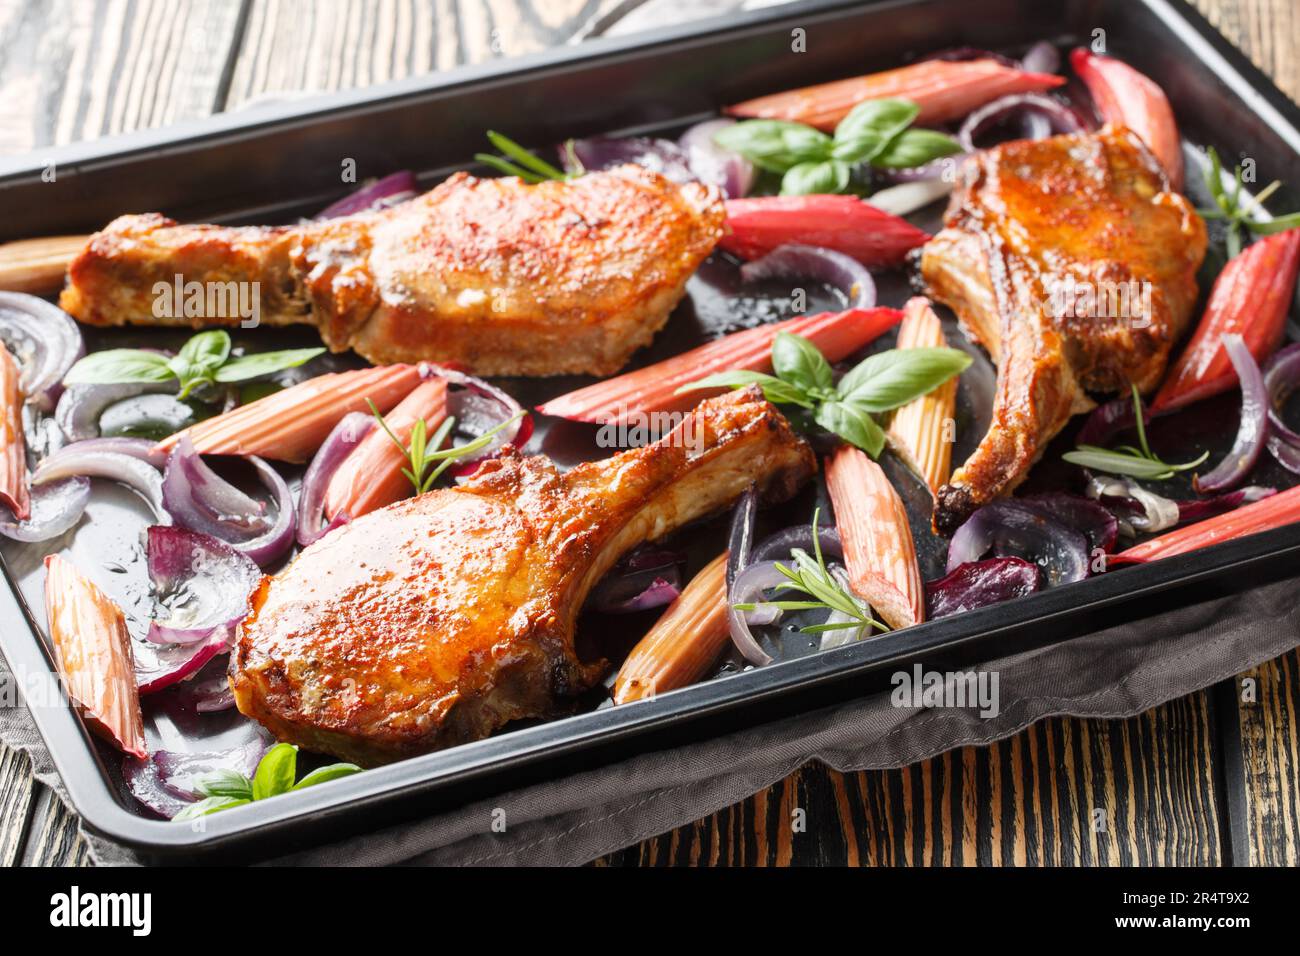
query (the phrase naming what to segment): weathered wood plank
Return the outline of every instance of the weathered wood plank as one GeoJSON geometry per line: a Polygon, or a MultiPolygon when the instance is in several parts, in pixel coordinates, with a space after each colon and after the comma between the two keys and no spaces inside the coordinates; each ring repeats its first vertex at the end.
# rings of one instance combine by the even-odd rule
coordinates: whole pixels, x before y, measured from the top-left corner
{"type": "Polygon", "coordinates": [[[1242,775],[1246,793],[1248,853],[1250,865],[1293,866],[1300,864],[1300,652],[1294,652],[1240,676],[1236,684],[1242,752],[1242,775]]]}
{"type": "Polygon", "coordinates": [[[1300,101],[1300,6],[1292,0],[1191,0],[1192,4],[1222,33],[1249,56],[1251,60],[1273,79],[1276,84],[1293,99],[1300,101]]]}
{"type": "Polygon", "coordinates": [[[841,774],[819,765],[808,765],[773,787],[712,816],[603,859],[601,865],[865,865],[984,866],[1213,865],[1222,861],[1216,800],[1213,716],[1208,695],[1200,692],[1126,721],[1047,720],[1015,737],[989,747],[961,749],[900,770],[841,774]]]}
{"type": "Polygon", "coordinates": [[[91,864],[86,844],[78,832],[76,817],[65,809],[61,801],[45,788],[41,788],[35,806],[29,830],[27,844],[22,863],[27,866],[86,866],[91,864]]]}
{"type": "Polygon", "coordinates": [[[21,0],[0,0],[0,145],[0,153],[15,153],[208,115],[215,106],[227,57],[236,35],[242,3],[237,0],[54,0],[37,4],[21,0]]]}
{"type": "Polygon", "coordinates": [[[16,750],[0,745],[0,867],[14,866],[20,859],[30,821],[35,783],[28,758],[16,750]]]}
{"type": "Polygon", "coordinates": [[[227,108],[235,108],[264,98],[359,87],[504,56],[516,55],[563,44],[594,17],[618,5],[618,0],[548,0],[543,4],[524,0],[436,0],[430,4],[403,0],[342,0],[308,5],[292,0],[252,0],[246,39],[235,64],[227,108]]]}

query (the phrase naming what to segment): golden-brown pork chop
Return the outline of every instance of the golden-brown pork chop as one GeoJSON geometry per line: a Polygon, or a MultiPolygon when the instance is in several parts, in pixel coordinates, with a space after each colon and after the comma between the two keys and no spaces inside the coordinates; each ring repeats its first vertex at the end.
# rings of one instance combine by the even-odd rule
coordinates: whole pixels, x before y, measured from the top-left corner
{"type": "Polygon", "coordinates": [[[787,498],[817,467],[810,449],[755,387],[705,401],[662,441],[562,473],[545,457],[506,456],[489,462],[462,487],[434,491],[363,516],[309,547],[281,574],[264,579],[237,634],[229,672],[239,709],[285,740],[364,764],[375,764],[483,737],[511,720],[550,715],[599,679],[606,664],[580,662],[574,648],[574,624],[588,592],[625,551],[729,505],[753,482],[771,499],[787,498]]]}
{"type": "Polygon", "coordinates": [[[626,166],[573,180],[527,185],[517,178],[481,179],[459,172],[428,193],[383,211],[288,227],[236,227],[180,225],[157,214],[121,217],[95,236],[71,265],[60,305],[84,323],[99,325],[145,324],[238,325],[242,317],[220,299],[202,315],[156,316],[157,288],[174,288],[176,278],[252,298],[247,283],[258,283],[259,321],[268,324],[311,323],[334,352],[352,348],[375,364],[428,360],[459,363],[482,375],[612,374],[662,327],[690,277],[721,236],[725,209],[717,190],[698,184],[678,185],[640,167],[626,166]]]}
{"type": "Polygon", "coordinates": [[[999,371],[991,428],[975,452],[938,493],[935,527],[949,534],[976,508],[1014,489],[1069,417],[1094,407],[1086,391],[1113,392],[1134,384],[1145,393],[1160,382],[1171,348],[1187,326],[1197,295],[1195,276],[1207,248],[1204,224],[1184,197],[1170,191],[1166,175],[1140,140],[1127,129],[1108,127],[1099,132],[1011,142],[976,154],[966,162],[941,232],[922,249],[921,272],[931,295],[955,309],[969,335],[987,348],[999,371]]]}

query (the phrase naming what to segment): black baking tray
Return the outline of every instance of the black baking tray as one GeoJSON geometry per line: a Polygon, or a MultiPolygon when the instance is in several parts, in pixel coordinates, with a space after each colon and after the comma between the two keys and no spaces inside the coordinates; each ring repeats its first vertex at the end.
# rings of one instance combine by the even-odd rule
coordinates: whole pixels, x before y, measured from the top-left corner
{"type": "MultiPolygon", "coordinates": [[[[428,184],[464,165],[494,127],[525,143],[547,143],[586,133],[672,131],[746,97],[903,64],[928,51],[963,45],[1015,49],[1045,37],[1061,43],[1104,39],[1107,50],[1138,65],[1167,91],[1188,142],[1255,159],[1262,180],[1300,181],[1300,110],[1186,4],[1164,0],[1084,0],[1054,4],[1028,0],[915,0],[854,4],[831,0],[754,12],[468,68],[311,101],[271,105],[160,130],[45,151],[35,156],[0,159],[0,240],[92,231],[120,213],[159,209],[182,221],[278,222],[321,207],[339,195],[339,162],[352,158],[362,178],[410,167],[428,184]],[[804,30],[806,53],[792,53],[793,30],[804,30]]],[[[1011,602],[931,622],[889,636],[738,673],[621,708],[605,707],[396,764],[205,819],[201,828],[146,818],[120,784],[119,757],[91,736],[63,697],[48,698],[52,658],[8,552],[0,598],[0,645],[76,808],[92,829],[151,856],[175,861],[260,858],[461,805],[467,801],[619,759],[850,699],[882,686],[891,670],[924,660],[927,667],[967,663],[1047,644],[1295,574],[1300,553],[1299,524],[1162,562],[1130,568],[1011,602]]],[[[1295,188],[1283,187],[1277,208],[1300,206],[1295,188]]]]}

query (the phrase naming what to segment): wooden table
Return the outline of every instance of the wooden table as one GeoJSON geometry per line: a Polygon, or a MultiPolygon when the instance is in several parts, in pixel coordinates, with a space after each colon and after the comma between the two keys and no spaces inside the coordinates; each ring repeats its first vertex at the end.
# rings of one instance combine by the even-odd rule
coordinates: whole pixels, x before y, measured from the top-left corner
{"type": "MultiPolygon", "coordinates": [[[[898,771],[840,774],[812,763],[771,788],[699,822],[606,857],[600,865],[831,864],[965,865],[976,864],[1297,864],[1300,860],[1300,654],[1292,653],[1240,678],[1123,721],[1052,719],[992,747],[963,749],[898,771]],[[1247,677],[1256,685],[1253,702],[1241,702],[1247,677]],[[1096,830],[1097,809],[1107,828],[1096,830]]],[[[0,150],[18,152],[246,107],[260,98],[360,86],[570,41],[605,26],[633,5],[625,0],[228,0],[0,0],[0,150]]],[[[25,756],[0,748],[0,863],[45,865],[87,862],[72,816],[32,777],[25,756]]],[[[1291,0],[1195,0],[1196,4],[1292,96],[1300,96],[1300,8],[1291,0]]]]}

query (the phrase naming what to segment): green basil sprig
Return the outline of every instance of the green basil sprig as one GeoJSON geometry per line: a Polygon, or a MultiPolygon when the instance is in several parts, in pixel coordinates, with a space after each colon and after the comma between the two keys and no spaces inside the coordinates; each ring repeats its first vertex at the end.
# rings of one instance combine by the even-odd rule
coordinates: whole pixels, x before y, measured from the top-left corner
{"type": "Polygon", "coordinates": [[[713,137],[719,146],[742,155],[762,169],[782,175],[781,194],[798,195],[845,192],[849,187],[854,166],[865,165],[886,169],[914,167],[962,151],[959,142],[934,130],[910,128],[921,110],[917,104],[905,99],[876,99],[858,104],[838,125],[833,136],[798,122],[762,119],[741,121],[721,130],[713,137]]]}
{"type": "Polygon", "coordinates": [[[231,357],[231,339],[223,329],[200,333],[190,338],[174,357],[155,352],[132,349],[111,349],[89,354],[73,365],[63,380],[65,384],[110,384],[179,382],[179,397],[185,399],[200,386],[240,382],[299,366],[324,352],[323,348],[292,349],[231,357]]]}
{"type": "Polygon", "coordinates": [[[717,373],[678,389],[682,392],[699,388],[761,386],[767,399],[773,403],[795,405],[809,411],[817,424],[877,458],[885,446],[885,433],[873,415],[896,408],[931,391],[968,367],[972,359],[964,351],[948,348],[916,348],[887,350],[867,357],[835,383],[831,365],[811,341],[795,334],[780,332],[774,340],[771,355],[774,374],[740,370],[717,373]]]}
{"type": "Polygon", "coordinates": [[[267,751],[260,761],[252,780],[233,770],[221,770],[206,774],[197,781],[196,788],[203,798],[187,807],[175,816],[174,820],[187,820],[298,790],[359,772],[362,768],[350,763],[337,763],[314,770],[295,783],[298,747],[285,743],[278,743],[267,751]]]}

